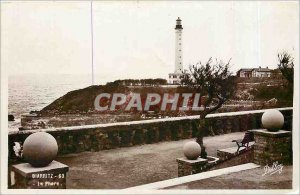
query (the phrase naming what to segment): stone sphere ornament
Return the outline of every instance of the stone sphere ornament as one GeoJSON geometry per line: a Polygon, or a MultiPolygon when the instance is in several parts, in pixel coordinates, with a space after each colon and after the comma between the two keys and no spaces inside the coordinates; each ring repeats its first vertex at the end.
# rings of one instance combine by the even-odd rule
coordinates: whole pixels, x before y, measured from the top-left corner
{"type": "Polygon", "coordinates": [[[23,146],[23,155],[26,161],[34,167],[43,167],[48,165],[49,164],[56,158],[58,150],[58,146],[56,140],[51,134],[44,132],[38,132],[32,134],[25,139],[23,146]]]}
{"type": "Polygon", "coordinates": [[[201,153],[201,149],[200,145],[196,142],[195,141],[191,141],[184,144],[183,151],[186,158],[190,160],[195,160],[199,157],[201,153]]]}
{"type": "Polygon", "coordinates": [[[268,130],[274,132],[280,130],[283,126],[284,122],[284,118],[283,114],[279,111],[275,109],[273,109],[266,111],[262,116],[261,123],[262,121],[262,126],[268,130]]]}

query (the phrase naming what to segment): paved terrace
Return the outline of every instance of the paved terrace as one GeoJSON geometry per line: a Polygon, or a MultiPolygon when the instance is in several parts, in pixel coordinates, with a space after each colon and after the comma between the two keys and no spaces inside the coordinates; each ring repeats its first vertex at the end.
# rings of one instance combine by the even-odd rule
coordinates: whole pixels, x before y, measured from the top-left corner
{"type": "Polygon", "coordinates": [[[136,191],[141,190],[155,190],[162,189],[179,190],[186,189],[188,190],[199,189],[263,189],[267,190],[272,189],[292,189],[292,174],[293,170],[292,166],[288,166],[282,167],[281,173],[276,170],[268,173],[265,172],[264,167],[253,163],[247,163],[239,165],[210,171],[209,171],[177,178],[152,183],[133,187],[128,189],[136,191]]]}
{"type": "MultiPolygon", "coordinates": [[[[57,160],[69,166],[70,168],[67,180],[67,188],[72,189],[122,189],[150,183],[175,178],[177,177],[177,167],[176,158],[183,157],[182,149],[184,144],[192,139],[164,142],[152,144],[107,150],[103,150],[98,152],[85,152],[60,156],[57,160]]],[[[217,188],[213,185],[204,185],[214,181],[218,183],[219,188],[232,188],[229,186],[233,185],[239,188],[256,188],[256,185],[247,185],[247,179],[243,182],[239,182],[244,178],[241,173],[234,173],[241,175],[235,179],[236,175],[231,175],[227,178],[226,176],[221,176],[216,179],[209,179],[205,180],[205,184],[197,184],[192,183],[184,186],[178,186],[178,188],[217,188]]],[[[244,132],[233,133],[211,137],[204,137],[204,143],[206,144],[208,154],[215,157],[217,149],[226,148],[235,146],[235,143],[231,142],[234,139],[242,139],[244,132]]],[[[287,181],[281,185],[289,187],[291,180],[291,171],[283,178],[287,181]]],[[[251,178],[251,175],[261,175],[262,169],[255,172],[250,172],[246,178],[251,178]]],[[[270,185],[269,187],[276,187],[276,185],[270,185]]]]}
{"type": "Polygon", "coordinates": [[[292,189],[292,178],[293,170],[292,166],[284,166],[281,173],[274,173],[273,175],[267,174],[262,176],[265,172],[263,167],[256,168],[233,173],[205,179],[200,180],[186,183],[166,188],[164,189],[292,189]]]}

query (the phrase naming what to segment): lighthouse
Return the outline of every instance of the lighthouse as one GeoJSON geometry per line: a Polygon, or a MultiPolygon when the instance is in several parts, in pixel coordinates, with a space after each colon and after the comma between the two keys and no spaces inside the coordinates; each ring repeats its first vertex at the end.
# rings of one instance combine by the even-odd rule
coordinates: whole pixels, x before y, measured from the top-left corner
{"type": "Polygon", "coordinates": [[[182,75],[183,67],[182,48],[182,33],[183,29],[180,17],[178,17],[176,21],[175,32],[175,68],[174,72],[169,74],[169,84],[180,84],[180,79],[182,75]]]}
{"type": "Polygon", "coordinates": [[[175,73],[182,73],[183,68],[182,63],[182,32],[183,28],[182,27],[181,20],[178,16],[178,19],[176,20],[175,35],[175,73]]]}

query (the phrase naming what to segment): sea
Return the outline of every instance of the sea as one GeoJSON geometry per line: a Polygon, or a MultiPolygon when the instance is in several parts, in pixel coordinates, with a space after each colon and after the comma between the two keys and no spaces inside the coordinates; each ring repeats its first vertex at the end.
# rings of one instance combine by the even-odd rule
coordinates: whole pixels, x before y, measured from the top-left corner
{"type": "MultiPolygon", "coordinates": [[[[12,75],[8,76],[8,114],[14,115],[16,121],[9,122],[9,131],[13,131],[18,129],[20,127],[21,115],[28,113],[31,111],[40,110],[51,103],[58,98],[62,96],[71,91],[84,88],[92,85],[92,79],[91,75],[67,75],[69,74],[53,75],[49,74],[45,75],[31,74],[27,74],[25,75],[12,75]]],[[[97,78],[95,84],[106,84],[101,78],[97,78]]]]}

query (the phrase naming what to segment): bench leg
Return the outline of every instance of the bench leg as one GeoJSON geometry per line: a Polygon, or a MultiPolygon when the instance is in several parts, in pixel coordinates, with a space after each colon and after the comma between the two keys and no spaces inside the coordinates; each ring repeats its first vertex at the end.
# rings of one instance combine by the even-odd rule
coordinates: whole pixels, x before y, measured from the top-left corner
{"type": "Polygon", "coordinates": [[[239,154],[239,152],[240,146],[238,144],[237,154],[239,154]]]}

